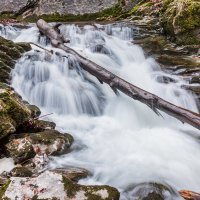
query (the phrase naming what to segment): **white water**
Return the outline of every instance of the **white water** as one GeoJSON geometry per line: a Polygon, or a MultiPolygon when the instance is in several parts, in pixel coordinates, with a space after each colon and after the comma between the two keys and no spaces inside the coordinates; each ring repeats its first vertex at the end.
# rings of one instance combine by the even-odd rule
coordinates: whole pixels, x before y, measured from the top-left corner
{"type": "MultiPolygon", "coordinates": [[[[158,117],[146,106],[129,98],[122,94],[117,97],[107,85],[100,85],[96,79],[81,70],[79,64],[70,56],[55,49],[60,54],[51,56],[34,46],[33,48],[43,52],[29,52],[18,62],[12,74],[12,86],[28,101],[39,106],[44,114],[54,112],[48,119],[56,122],[58,130],[71,133],[75,139],[75,143],[72,147],[73,151],[69,154],[54,158],[49,167],[64,167],[69,165],[88,168],[94,175],[80,182],[86,184],[106,184],[114,186],[123,192],[129,185],[153,181],[170,185],[177,190],[182,189],[189,189],[200,192],[200,146],[198,138],[193,135],[199,135],[198,131],[162,113],[163,117],[158,117]]],[[[162,84],[156,81],[158,76],[163,75],[169,76],[160,71],[159,65],[151,58],[145,58],[143,51],[140,47],[132,44],[132,32],[130,28],[109,25],[105,26],[96,25],[99,30],[91,26],[86,26],[82,28],[72,25],[61,26],[61,32],[71,40],[70,46],[92,60],[128,81],[173,103],[197,112],[196,106],[192,95],[181,89],[180,85],[184,82],[176,77],[177,83],[162,84]],[[94,53],[97,49],[100,53],[94,53]]],[[[15,41],[27,41],[38,42],[39,32],[35,27],[21,31],[11,35],[15,41]]],[[[40,37],[39,43],[47,48],[52,48],[45,45],[46,41],[44,37],[40,37]]],[[[123,199],[130,198],[122,195],[123,199]]],[[[12,33],[12,29],[7,32],[12,33]]]]}

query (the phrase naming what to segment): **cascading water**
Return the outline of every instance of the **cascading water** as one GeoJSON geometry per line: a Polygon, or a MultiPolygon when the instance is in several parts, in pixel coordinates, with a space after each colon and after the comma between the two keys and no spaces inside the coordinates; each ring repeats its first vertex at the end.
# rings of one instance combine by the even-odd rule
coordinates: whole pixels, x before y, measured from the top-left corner
{"type": "MultiPolygon", "coordinates": [[[[17,34],[11,38],[17,41],[25,41],[38,43],[49,50],[53,49],[54,53],[43,50],[33,45],[34,50],[25,54],[19,61],[12,73],[12,86],[28,101],[39,106],[44,114],[53,113],[48,119],[56,122],[58,129],[64,132],[70,132],[76,140],[71,153],[58,157],[54,157],[50,164],[52,168],[57,167],[74,166],[83,167],[91,171],[94,175],[80,182],[86,184],[108,184],[116,187],[122,192],[121,199],[130,199],[130,194],[133,198],[133,193],[122,193],[131,185],[148,182],[156,182],[168,184],[177,190],[182,189],[200,190],[200,162],[198,158],[200,154],[199,139],[193,136],[198,134],[198,131],[162,113],[163,117],[158,117],[146,106],[129,98],[122,94],[117,97],[107,85],[101,85],[98,80],[82,70],[74,58],[60,50],[52,48],[44,37],[40,36],[36,26],[25,30],[17,30],[17,34]]],[[[61,25],[60,30],[65,37],[70,39],[69,46],[98,64],[102,66],[128,81],[173,103],[197,112],[197,108],[192,95],[181,89],[182,80],[174,76],[176,83],[163,84],[158,82],[158,77],[169,76],[161,71],[159,65],[151,58],[145,58],[143,51],[140,47],[131,43],[133,36],[132,29],[119,25],[100,25],[79,27],[74,25],[61,25]]]]}

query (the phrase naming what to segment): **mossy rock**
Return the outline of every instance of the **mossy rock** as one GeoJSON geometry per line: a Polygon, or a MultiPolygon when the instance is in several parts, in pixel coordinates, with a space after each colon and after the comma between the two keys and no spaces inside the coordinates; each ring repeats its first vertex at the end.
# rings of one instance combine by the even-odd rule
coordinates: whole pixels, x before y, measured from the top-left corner
{"type": "Polygon", "coordinates": [[[134,15],[132,14],[137,15],[141,15],[146,16],[147,14],[149,15],[152,10],[153,3],[151,1],[145,0],[143,0],[141,1],[132,8],[133,9],[129,11],[129,14],[134,15]]]}
{"type": "MultiPolygon", "coordinates": [[[[46,121],[42,120],[38,120],[36,116],[36,119],[34,118],[24,123],[17,128],[17,133],[25,133],[29,132],[32,133],[41,132],[47,130],[54,130],[56,126],[57,125],[53,122],[46,121]]],[[[37,111],[38,115],[40,113],[38,109],[38,112],[37,109],[35,110],[34,111],[35,114],[35,111],[37,111]]],[[[33,115],[33,110],[31,110],[32,114],[31,113],[32,117],[36,114],[33,115]]],[[[31,108],[27,105],[30,109],[34,108],[31,106],[31,108]]]]}
{"type": "Polygon", "coordinates": [[[30,159],[34,157],[36,154],[32,145],[28,138],[29,137],[23,137],[25,138],[21,138],[13,139],[11,138],[9,143],[7,144],[6,145],[6,149],[8,152],[9,156],[13,158],[16,164],[17,163],[21,163],[30,159]]]}
{"type": "Polygon", "coordinates": [[[119,200],[120,196],[120,194],[117,189],[114,188],[109,186],[103,185],[105,186],[85,186],[77,184],[72,182],[68,179],[64,177],[63,178],[64,188],[68,198],[75,199],[79,200],[77,199],[78,195],[84,196],[86,200],[119,200]]]}
{"type": "Polygon", "coordinates": [[[31,116],[32,118],[36,118],[40,116],[41,115],[41,111],[40,110],[37,106],[33,105],[27,104],[28,107],[31,111],[31,116]]]}
{"type": "Polygon", "coordinates": [[[16,168],[12,169],[11,173],[10,171],[12,177],[31,177],[33,175],[32,171],[25,167],[14,167],[16,168]]]}
{"type": "Polygon", "coordinates": [[[7,183],[6,183],[1,187],[0,192],[0,199],[3,200],[9,200],[9,198],[5,197],[4,196],[5,193],[11,182],[12,181],[8,180],[7,183]]]}
{"type": "Polygon", "coordinates": [[[71,146],[74,140],[72,136],[69,134],[63,134],[55,130],[47,130],[43,132],[33,133],[27,133],[11,135],[9,139],[9,141],[6,145],[6,149],[8,153],[8,155],[14,159],[15,163],[21,163],[35,157],[36,154],[41,155],[55,155],[62,154],[67,152],[71,146]]]}
{"type": "Polygon", "coordinates": [[[30,44],[26,43],[15,43],[0,36],[0,82],[5,82],[7,83],[9,79],[9,75],[11,70],[14,66],[16,62],[16,60],[20,58],[24,52],[31,50],[31,48],[30,44]]]}
{"type": "Polygon", "coordinates": [[[62,154],[68,151],[72,144],[74,140],[72,136],[71,135],[66,133],[64,134],[61,133],[55,130],[46,130],[43,132],[41,132],[30,134],[30,140],[33,145],[34,145],[36,150],[34,151],[37,151],[37,148],[41,151],[45,152],[47,155],[49,154],[53,155],[62,154]]]}
{"type": "Polygon", "coordinates": [[[10,134],[14,132],[19,125],[24,123],[24,122],[29,120],[31,116],[31,112],[28,107],[24,104],[23,103],[20,97],[12,90],[9,87],[2,83],[0,83],[0,139],[1,139],[10,134]]]}
{"type": "Polygon", "coordinates": [[[56,125],[54,122],[51,122],[43,120],[36,120],[35,123],[37,126],[38,127],[43,131],[49,129],[47,130],[51,130],[55,129],[56,125]]]}
{"type": "Polygon", "coordinates": [[[196,44],[200,45],[200,33],[199,35],[200,29],[200,4],[199,0],[178,0],[170,1],[172,0],[167,0],[163,2],[165,3],[164,4],[161,23],[164,29],[164,32],[174,38],[178,44],[192,44],[190,45],[196,44]]]}
{"type": "Polygon", "coordinates": [[[63,168],[58,168],[53,170],[49,170],[55,173],[61,174],[64,177],[74,182],[78,182],[80,179],[87,178],[90,174],[90,172],[85,169],[81,168],[70,167],[67,167],[63,168]]]}
{"type": "Polygon", "coordinates": [[[78,200],[82,199],[89,200],[119,200],[120,195],[117,189],[106,185],[98,186],[86,186],[77,184],[71,181],[60,174],[48,171],[44,172],[37,177],[26,178],[12,177],[10,179],[10,183],[5,186],[2,193],[2,199],[11,197],[14,199],[19,195],[22,199],[26,196],[27,199],[38,200],[46,200],[61,199],[78,200]],[[28,193],[27,194],[27,190],[32,192],[28,193]],[[37,188],[37,190],[34,189],[37,188]]]}

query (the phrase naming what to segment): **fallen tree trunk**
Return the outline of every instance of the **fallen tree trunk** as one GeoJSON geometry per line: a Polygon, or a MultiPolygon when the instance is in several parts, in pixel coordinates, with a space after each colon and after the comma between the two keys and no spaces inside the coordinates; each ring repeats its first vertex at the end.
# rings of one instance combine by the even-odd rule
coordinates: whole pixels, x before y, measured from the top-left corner
{"type": "Polygon", "coordinates": [[[73,55],[81,65],[82,68],[97,78],[101,82],[107,83],[113,90],[118,90],[122,92],[130,97],[143,103],[150,107],[156,114],[160,114],[158,110],[162,111],[176,118],[182,122],[187,123],[200,130],[200,115],[188,110],[177,106],[169,102],[164,100],[161,98],[138,87],[137,87],[130,83],[117,76],[100,66],[88,59],[84,57],[72,49],[66,46],[63,38],[61,34],[60,34],[52,27],[47,23],[41,19],[37,21],[37,26],[41,32],[47,36],[50,40],[52,45],[57,48],[61,49],[68,53],[73,55]]]}

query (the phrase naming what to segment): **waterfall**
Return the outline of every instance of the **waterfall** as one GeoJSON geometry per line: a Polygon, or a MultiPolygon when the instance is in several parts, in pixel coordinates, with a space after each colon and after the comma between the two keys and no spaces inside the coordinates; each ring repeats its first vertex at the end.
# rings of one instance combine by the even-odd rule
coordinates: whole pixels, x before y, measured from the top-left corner
{"type": "MultiPolygon", "coordinates": [[[[199,139],[194,136],[198,131],[188,125],[183,124],[175,119],[162,113],[162,117],[158,117],[146,106],[123,95],[116,96],[106,84],[101,85],[97,79],[81,69],[79,64],[74,57],[60,50],[51,47],[45,37],[41,36],[35,26],[22,30],[17,30],[17,34],[8,35],[15,30],[7,30],[7,37],[17,42],[22,41],[33,42],[45,47],[48,51],[43,50],[33,45],[33,50],[25,54],[17,63],[15,68],[12,72],[12,85],[19,94],[26,100],[39,106],[44,114],[53,113],[48,119],[56,122],[58,130],[71,133],[76,138],[71,153],[58,157],[53,157],[49,167],[77,166],[85,168],[92,172],[92,176],[79,182],[85,184],[107,184],[118,188],[122,193],[122,199],[128,199],[127,194],[123,193],[130,185],[148,182],[156,182],[168,184],[176,190],[185,189],[200,191],[200,159],[199,161],[200,151],[199,139]]],[[[151,57],[145,57],[143,50],[138,46],[134,44],[134,33],[133,29],[120,24],[102,25],[95,24],[94,26],[88,25],[81,27],[74,25],[64,25],[60,26],[61,33],[70,40],[69,46],[81,54],[126,80],[179,106],[198,112],[193,96],[180,87],[185,82],[178,77],[163,73],[158,63],[151,57]],[[158,81],[158,77],[172,77],[177,81],[167,84],[158,81]]]]}

